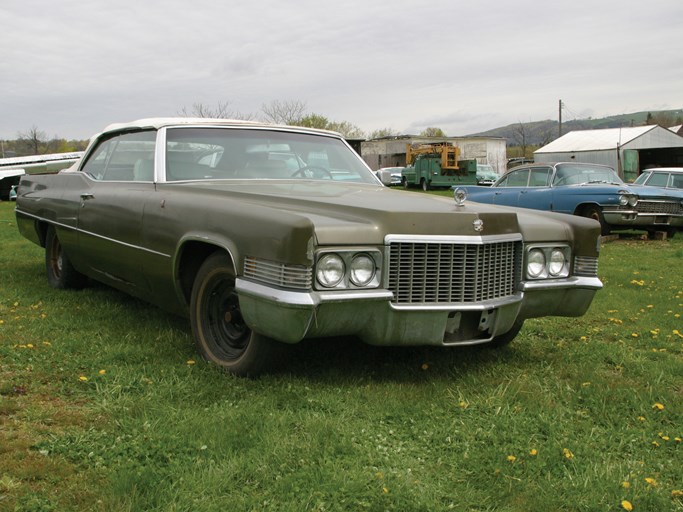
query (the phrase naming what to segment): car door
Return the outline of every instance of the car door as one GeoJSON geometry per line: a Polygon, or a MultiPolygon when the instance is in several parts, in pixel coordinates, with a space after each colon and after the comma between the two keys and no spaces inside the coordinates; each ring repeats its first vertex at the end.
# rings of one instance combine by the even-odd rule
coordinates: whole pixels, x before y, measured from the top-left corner
{"type": "Polygon", "coordinates": [[[143,212],[146,204],[156,193],[153,176],[156,132],[149,130],[117,134],[100,142],[89,154],[81,169],[88,186],[72,192],[79,196],[73,199],[80,203],[77,220],[79,257],[89,268],[89,273],[98,279],[137,295],[144,295],[147,287],[142,270],[142,260],[144,252],[140,244],[143,212]]]}
{"type": "Polygon", "coordinates": [[[518,206],[519,198],[521,193],[526,190],[528,182],[529,172],[529,168],[523,168],[510,171],[503,179],[496,184],[495,190],[493,190],[493,204],[509,206],[518,206]]]}
{"type": "Polygon", "coordinates": [[[550,187],[552,172],[552,168],[548,166],[529,167],[528,187],[520,191],[517,206],[535,209],[553,211],[553,191],[550,187]]]}

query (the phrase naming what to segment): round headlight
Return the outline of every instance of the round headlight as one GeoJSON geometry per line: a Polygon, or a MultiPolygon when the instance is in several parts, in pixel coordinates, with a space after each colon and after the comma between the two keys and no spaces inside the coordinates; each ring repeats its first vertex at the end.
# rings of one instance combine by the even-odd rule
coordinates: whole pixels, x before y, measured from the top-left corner
{"type": "Polygon", "coordinates": [[[635,207],[638,202],[638,196],[634,195],[630,195],[628,201],[629,206],[634,207],[635,207]]]}
{"type": "Polygon", "coordinates": [[[619,195],[619,203],[621,206],[625,206],[628,205],[629,201],[629,198],[627,194],[622,193],[620,194],[619,195]]]}
{"type": "Polygon", "coordinates": [[[545,269],[545,256],[542,250],[538,249],[532,249],[528,254],[527,268],[527,272],[530,277],[536,278],[542,275],[545,269]]]}
{"type": "Polygon", "coordinates": [[[350,265],[350,279],[353,284],[360,287],[367,286],[372,280],[375,274],[375,262],[371,257],[365,254],[361,254],[354,257],[350,265]]]}
{"type": "Polygon", "coordinates": [[[338,285],[343,279],[345,272],[345,266],[342,259],[339,255],[331,253],[333,254],[327,254],[319,259],[316,269],[316,276],[318,283],[325,287],[333,287],[338,285]]]}
{"type": "Polygon", "coordinates": [[[550,256],[550,260],[548,266],[548,271],[551,276],[559,276],[563,271],[565,267],[566,262],[564,253],[559,249],[553,249],[550,256]]]}
{"type": "Polygon", "coordinates": [[[458,206],[463,206],[467,198],[467,192],[465,189],[461,188],[456,188],[454,191],[454,199],[457,207],[458,206]]]}

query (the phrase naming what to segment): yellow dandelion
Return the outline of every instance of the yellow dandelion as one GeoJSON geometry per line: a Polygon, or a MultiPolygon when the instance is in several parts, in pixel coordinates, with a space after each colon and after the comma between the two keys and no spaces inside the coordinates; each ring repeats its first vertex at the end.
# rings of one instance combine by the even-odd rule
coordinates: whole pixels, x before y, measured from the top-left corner
{"type": "Polygon", "coordinates": [[[186,361],[186,364],[189,365],[194,365],[197,363],[194,360],[190,359],[186,361]]]}
{"type": "Polygon", "coordinates": [[[681,443],[682,439],[679,437],[675,437],[674,440],[677,443],[681,443]]]}
{"type": "Polygon", "coordinates": [[[670,439],[670,437],[668,436],[661,436],[661,439],[665,441],[669,441],[670,439]]]}
{"type": "Polygon", "coordinates": [[[580,385],[585,388],[590,386],[591,384],[591,382],[584,382],[580,385]]]}
{"type": "Polygon", "coordinates": [[[652,409],[656,410],[661,411],[665,409],[665,407],[663,404],[659,403],[655,403],[654,405],[653,403],[652,409]]]}
{"type": "Polygon", "coordinates": [[[642,422],[646,421],[646,418],[643,416],[639,416],[637,419],[642,422]]]}
{"type": "Polygon", "coordinates": [[[624,499],[621,503],[621,507],[625,510],[629,512],[630,512],[633,510],[633,506],[629,501],[625,500],[624,499]]]}
{"type": "Polygon", "coordinates": [[[0,325],[4,325],[5,321],[4,323],[4,320],[0,319],[0,325]]]}
{"type": "Polygon", "coordinates": [[[79,375],[79,380],[83,382],[87,382],[88,381],[88,377],[81,375],[80,377],[79,375]]]}
{"type": "Polygon", "coordinates": [[[587,339],[587,336],[581,336],[580,339],[580,341],[584,342],[587,341],[588,337],[587,339]]]}
{"type": "Polygon", "coordinates": [[[102,369],[98,371],[99,375],[104,375],[106,374],[106,370],[104,369],[102,369]]]}
{"type": "Polygon", "coordinates": [[[574,454],[567,448],[563,448],[563,456],[568,459],[572,459],[574,456],[574,454]]]}
{"type": "Polygon", "coordinates": [[[537,456],[538,452],[537,449],[534,448],[529,451],[529,455],[533,457],[536,456],[537,456]]]}
{"type": "Polygon", "coordinates": [[[673,334],[681,338],[683,338],[683,334],[680,333],[679,330],[675,329],[671,332],[673,332],[673,334]]]}
{"type": "Polygon", "coordinates": [[[514,463],[516,461],[516,457],[513,455],[508,455],[507,457],[507,461],[511,462],[509,463],[514,463]]]}
{"type": "Polygon", "coordinates": [[[657,448],[661,445],[656,441],[652,441],[652,443],[651,443],[654,448],[657,448]]]}
{"type": "Polygon", "coordinates": [[[626,489],[630,488],[630,482],[626,481],[623,481],[621,485],[622,487],[626,489]]]}
{"type": "Polygon", "coordinates": [[[464,401],[460,401],[459,403],[459,407],[465,409],[468,407],[468,403],[464,401]]]}
{"type": "Polygon", "coordinates": [[[382,489],[384,494],[388,494],[389,493],[389,489],[387,487],[383,487],[382,489]]]}
{"type": "Polygon", "coordinates": [[[644,479],[646,483],[652,487],[656,487],[658,485],[655,479],[651,477],[647,477],[644,479]]]}
{"type": "Polygon", "coordinates": [[[677,490],[675,489],[671,491],[671,496],[674,498],[683,498],[683,490],[677,490]]]}
{"type": "Polygon", "coordinates": [[[25,347],[30,348],[34,348],[34,345],[30,343],[25,345],[27,346],[25,347]]]}

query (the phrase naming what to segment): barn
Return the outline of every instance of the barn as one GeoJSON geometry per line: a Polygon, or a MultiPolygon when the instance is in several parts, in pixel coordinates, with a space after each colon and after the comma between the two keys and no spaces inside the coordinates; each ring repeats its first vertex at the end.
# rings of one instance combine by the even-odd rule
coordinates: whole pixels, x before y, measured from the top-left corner
{"type": "Polygon", "coordinates": [[[574,131],[568,133],[534,152],[535,162],[578,162],[602,164],[612,167],[627,182],[634,180],[643,169],[654,166],[683,167],[683,137],[672,131],[657,125],[646,126],[574,131]]]}

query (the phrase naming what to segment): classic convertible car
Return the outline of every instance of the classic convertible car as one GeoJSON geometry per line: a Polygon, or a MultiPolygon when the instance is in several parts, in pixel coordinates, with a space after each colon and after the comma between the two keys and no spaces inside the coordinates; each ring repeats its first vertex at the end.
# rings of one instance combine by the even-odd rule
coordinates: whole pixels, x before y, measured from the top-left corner
{"type": "Polygon", "coordinates": [[[383,185],[340,135],[326,131],[225,120],[189,119],[152,119],[111,126],[94,138],[79,165],[54,175],[26,175],[20,183],[16,214],[21,234],[44,247],[48,282],[55,288],[82,287],[92,278],[189,317],[197,349],[204,358],[238,375],[254,375],[268,368],[281,347],[309,338],[352,335],[374,345],[431,345],[506,344],[514,338],[526,319],[548,315],[581,316],[602,284],[598,278],[599,224],[593,220],[471,203],[457,190],[453,199],[393,190],[383,185]]]}
{"type": "Polygon", "coordinates": [[[491,204],[514,206],[571,214],[592,218],[600,222],[602,235],[608,234],[613,230],[636,229],[651,232],[666,231],[670,236],[683,227],[683,199],[680,193],[646,187],[633,188],[625,184],[611,168],[602,165],[581,163],[536,163],[517,167],[509,171],[490,187],[463,187],[472,201],[491,204]]]}

